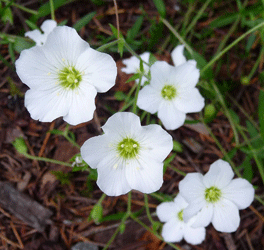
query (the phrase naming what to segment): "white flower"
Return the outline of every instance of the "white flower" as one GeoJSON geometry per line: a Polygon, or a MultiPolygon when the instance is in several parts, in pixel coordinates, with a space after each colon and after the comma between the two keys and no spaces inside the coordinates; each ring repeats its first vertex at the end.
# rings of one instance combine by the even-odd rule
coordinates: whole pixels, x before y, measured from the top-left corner
{"type": "Polygon", "coordinates": [[[183,55],[183,47],[178,47],[173,51],[172,56],[173,60],[176,67],[170,65],[166,62],[162,61],[157,61],[150,67],[151,77],[150,84],[144,87],[140,90],[137,102],[138,107],[150,113],[156,113],[166,129],[173,130],[178,128],[183,125],[186,117],[186,113],[199,112],[204,106],[204,99],[200,94],[197,88],[195,88],[199,78],[199,71],[196,67],[196,62],[192,60],[187,61],[183,55]]]}
{"type": "Polygon", "coordinates": [[[39,46],[40,46],[44,44],[46,41],[48,36],[57,25],[57,22],[53,20],[47,20],[45,21],[44,21],[40,28],[43,32],[43,35],[38,29],[31,31],[29,31],[25,33],[25,36],[30,38],[37,43],[35,44],[39,46]]]}
{"type": "Polygon", "coordinates": [[[19,58],[16,62],[16,67],[17,73],[21,80],[30,88],[25,95],[25,105],[33,119],[45,122],[50,122],[63,115],[63,119],[70,124],[74,125],[91,120],[95,109],[95,97],[98,92],[106,92],[114,85],[117,73],[116,64],[110,55],[102,53],[90,48],[89,44],[80,38],[75,29],[65,26],[57,26],[49,35],[46,42],[43,46],[35,46],[29,49],[23,50],[19,58]]]}
{"type": "Polygon", "coordinates": [[[204,176],[199,173],[189,173],[179,184],[180,193],[190,205],[184,210],[183,215],[184,220],[187,221],[192,217],[197,214],[197,220],[191,225],[195,227],[207,226],[211,221],[216,230],[223,232],[232,232],[236,231],[240,223],[239,210],[247,208],[252,202],[254,198],[254,188],[247,180],[240,178],[232,180],[234,174],[230,165],[226,162],[222,160],[218,160],[212,164],[208,172],[204,176]]]}
{"type": "Polygon", "coordinates": [[[194,228],[190,225],[195,221],[195,216],[186,223],[184,222],[183,217],[183,213],[184,209],[189,205],[179,193],[176,197],[173,202],[164,202],[157,206],[157,215],[160,221],[165,223],[162,230],[162,236],[166,242],[179,242],[184,238],[187,242],[194,245],[199,244],[205,239],[205,227],[194,228]]]}
{"type": "MultiPolygon", "coordinates": [[[[127,73],[125,74],[130,74],[139,73],[140,71],[140,61],[136,56],[132,56],[132,57],[128,59],[124,59],[122,62],[127,66],[125,68],[121,68],[121,71],[127,73]]],[[[142,60],[147,63],[149,63],[150,52],[144,52],[143,54],[139,55],[142,60]]],[[[143,62],[144,75],[148,75],[149,71],[149,66],[144,63],[143,62]]],[[[145,81],[149,81],[148,80],[145,76],[143,76],[141,81],[141,85],[144,85],[145,81]]],[[[139,79],[135,79],[136,83],[140,82],[139,81],[139,79]]]]}
{"type": "Polygon", "coordinates": [[[83,158],[91,168],[97,168],[98,174],[97,184],[103,192],[110,196],[116,196],[124,194],[128,192],[132,189],[138,190],[144,193],[151,193],[157,191],[161,186],[163,182],[163,161],[172,149],[172,137],[158,125],[154,124],[146,126],[141,126],[139,117],[132,113],[128,112],[118,112],[109,118],[102,128],[105,134],[88,139],[81,148],[81,154],[83,158]]]}

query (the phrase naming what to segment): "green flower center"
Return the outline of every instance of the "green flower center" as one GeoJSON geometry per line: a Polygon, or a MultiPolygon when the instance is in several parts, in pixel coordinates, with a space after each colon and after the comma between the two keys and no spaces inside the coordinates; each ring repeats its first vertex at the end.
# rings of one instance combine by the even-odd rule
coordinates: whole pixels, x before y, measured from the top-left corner
{"type": "Polygon", "coordinates": [[[117,148],[119,155],[125,159],[129,159],[134,158],[138,155],[139,151],[139,143],[134,140],[130,138],[125,138],[119,143],[117,148]]]}
{"type": "Polygon", "coordinates": [[[172,85],[166,85],[162,88],[161,93],[162,97],[167,100],[173,100],[171,99],[175,98],[176,94],[176,88],[172,85]]]}
{"type": "Polygon", "coordinates": [[[220,200],[220,198],[222,194],[220,190],[216,187],[212,186],[212,187],[206,189],[205,192],[205,200],[210,203],[214,203],[220,200]]]}
{"type": "Polygon", "coordinates": [[[177,216],[180,221],[183,221],[183,209],[179,212],[178,212],[177,216]]]}
{"type": "Polygon", "coordinates": [[[77,70],[74,67],[70,66],[62,69],[59,73],[59,81],[62,86],[67,89],[74,89],[78,87],[82,79],[82,74],[77,70]]]}

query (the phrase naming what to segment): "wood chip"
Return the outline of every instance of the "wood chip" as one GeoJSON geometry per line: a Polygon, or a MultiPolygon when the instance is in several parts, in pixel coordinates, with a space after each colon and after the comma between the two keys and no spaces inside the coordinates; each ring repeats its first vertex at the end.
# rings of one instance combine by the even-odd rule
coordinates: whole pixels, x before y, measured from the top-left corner
{"type": "Polygon", "coordinates": [[[0,182],[0,204],[2,208],[7,210],[11,213],[16,217],[20,219],[27,224],[31,226],[41,232],[44,231],[47,224],[51,224],[51,220],[49,219],[52,214],[50,210],[44,207],[24,194],[21,193],[14,188],[9,184],[4,182],[0,182]]]}

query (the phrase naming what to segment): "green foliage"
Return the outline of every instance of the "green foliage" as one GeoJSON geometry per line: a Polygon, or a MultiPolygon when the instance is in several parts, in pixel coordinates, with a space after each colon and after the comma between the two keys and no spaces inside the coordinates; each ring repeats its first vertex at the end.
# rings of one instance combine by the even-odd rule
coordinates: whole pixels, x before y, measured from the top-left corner
{"type": "Polygon", "coordinates": [[[153,0],[153,2],[155,5],[160,15],[164,18],[166,15],[166,8],[165,4],[163,0],[153,0]]]}
{"type": "Polygon", "coordinates": [[[78,31],[83,27],[89,23],[96,14],[96,11],[89,13],[86,15],[73,25],[73,29],[74,28],[78,31]]]}
{"type": "Polygon", "coordinates": [[[90,214],[90,218],[97,224],[100,224],[101,221],[103,216],[103,208],[101,204],[95,204],[90,214]]]}
{"type": "Polygon", "coordinates": [[[52,174],[56,176],[56,178],[60,181],[61,185],[70,185],[71,181],[70,182],[71,174],[72,173],[66,173],[62,171],[51,171],[52,174]]]}
{"type": "Polygon", "coordinates": [[[264,141],[264,92],[261,88],[259,95],[258,112],[259,119],[260,129],[261,136],[264,141]]]}
{"type": "Polygon", "coordinates": [[[23,137],[18,137],[18,139],[17,137],[13,143],[12,143],[16,150],[21,154],[27,154],[28,148],[23,137]]]}

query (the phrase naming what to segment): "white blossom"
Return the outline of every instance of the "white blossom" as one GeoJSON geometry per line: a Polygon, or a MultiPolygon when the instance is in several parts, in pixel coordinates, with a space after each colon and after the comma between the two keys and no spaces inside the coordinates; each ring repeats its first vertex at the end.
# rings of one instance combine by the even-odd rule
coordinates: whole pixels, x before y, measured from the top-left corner
{"type": "MultiPolygon", "coordinates": [[[[131,74],[140,73],[140,60],[135,56],[130,57],[132,58],[125,59],[121,62],[127,66],[121,69],[121,71],[126,73],[127,74],[131,74]]],[[[144,75],[142,78],[141,83],[141,85],[144,85],[145,81],[149,81],[148,80],[146,77],[149,73],[149,67],[146,63],[150,63],[149,62],[150,54],[149,52],[144,52],[143,54],[139,55],[143,62],[147,62],[143,63],[144,75]]],[[[139,79],[135,79],[136,83],[139,83],[139,79]]]]}
{"type": "Polygon", "coordinates": [[[176,67],[170,65],[164,61],[157,61],[150,67],[151,77],[150,84],[144,87],[140,90],[137,102],[138,107],[153,114],[156,113],[166,129],[170,130],[174,130],[183,125],[186,117],[186,113],[199,112],[204,106],[204,99],[201,95],[196,87],[195,87],[199,79],[199,71],[196,67],[196,62],[193,60],[186,61],[186,60],[183,54],[183,46],[178,46],[172,53],[172,58],[176,67]]]}
{"type": "Polygon", "coordinates": [[[48,36],[57,25],[57,22],[53,20],[48,20],[44,21],[40,28],[43,32],[42,34],[38,29],[32,30],[34,31],[29,31],[25,33],[25,36],[30,38],[37,43],[35,44],[39,46],[40,46],[44,44],[46,41],[48,36]]]}
{"type": "Polygon", "coordinates": [[[110,196],[116,196],[124,194],[133,189],[146,193],[151,193],[157,191],[161,186],[163,182],[163,162],[172,149],[172,137],[158,125],[154,124],[145,126],[141,126],[139,117],[132,113],[128,112],[118,112],[109,118],[103,127],[104,134],[88,139],[81,148],[81,156],[91,168],[97,169],[98,173],[98,177],[97,184],[103,192],[110,196]]]}
{"type": "Polygon", "coordinates": [[[160,221],[165,223],[162,230],[162,236],[166,242],[179,242],[184,238],[187,242],[194,245],[199,244],[205,239],[205,227],[192,228],[192,224],[195,220],[195,216],[187,222],[184,222],[183,217],[183,213],[184,209],[189,205],[182,196],[178,194],[173,202],[164,202],[157,206],[157,215],[160,221]]]}
{"type": "Polygon", "coordinates": [[[179,184],[180,193],[186,200],[189,204],[183,213],[183,218],[186,222],[195,215],[198,216],[192,226],[195,227],[207,226],[211,221],[216,230],[223,232],[232,232],[236,231],[240,223],[239,210],[247,208],[252,202],[254,198],[254,188],[247,180],[240,178],[232,180],[234,176],[234,173],[229,163],[222,160],[218,160],[210,166],[209,172],[204,175],[197,173],[189,173],[179,184]]]}
{"type": "Polygon", "coordinates": [[[58,26],[49,34],[45,43],[43,46],[35,46],[29,49],[23,50],[19,58],[16,62],[16,67],[17,73],[21,80],[30,88],[25,95],[25,105],[33,119],[45,122],[50,122],[62,115],[64,120],[70,124],[74,125],[91,120],[95,109],[95,97],[98,92],[107,92],[115,83],[117,71],[116,64],[110,55],[102,53],[90,48],[89,44],[80,38],[75,29],[65,26],[58,26]]]}

